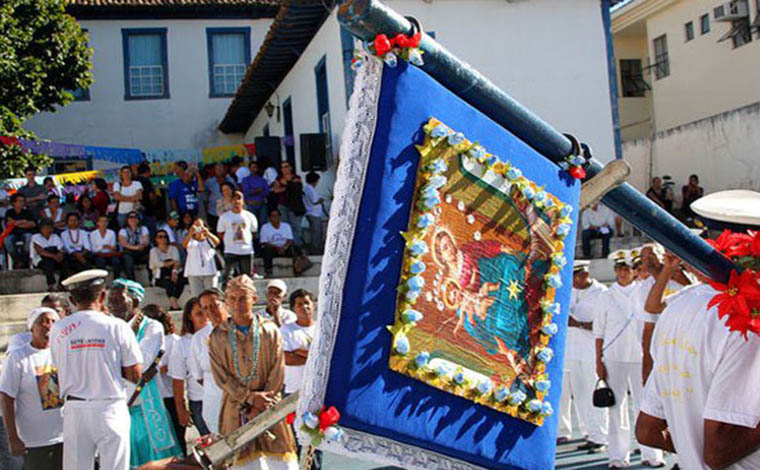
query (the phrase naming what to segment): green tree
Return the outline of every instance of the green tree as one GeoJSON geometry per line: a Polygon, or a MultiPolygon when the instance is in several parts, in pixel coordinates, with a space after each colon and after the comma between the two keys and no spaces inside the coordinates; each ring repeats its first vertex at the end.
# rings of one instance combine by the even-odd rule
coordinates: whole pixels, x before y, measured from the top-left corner
{"type": "MultiPolygon", "coordinates": [[[[66,0],[0,0],[0,136],[34,138],[33,134],[22,127],[23,121],[38,112],[54,112],[58,106],[66,105],[74,99],[71,90],[90,87],[92,81],[90,56],[91,52],[87,45],[87,37],[74,18],[65,12],[66,0]]],[[[21,176],[24,167],[30,164],[40,167],[49,165],[50,160],[48,156],[27,154],[17,145],[0,142],[0,177],[21,176]]]]}

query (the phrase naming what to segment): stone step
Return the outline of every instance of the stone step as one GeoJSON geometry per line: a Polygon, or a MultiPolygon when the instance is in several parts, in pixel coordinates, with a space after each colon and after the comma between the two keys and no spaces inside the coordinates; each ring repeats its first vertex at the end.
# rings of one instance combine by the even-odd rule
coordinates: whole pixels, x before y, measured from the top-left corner
{"type": "MultiPolygon", "coordinates": [[[[24,321],[29,311],[39,306],[46,293],[40,292],[36,293],[7,295],[0,295],[0,323],[24,321]]],[[[288,287],[289,293],[299,289],[306,289],[317,295],[319,284],[319,278],[315,276],[288,278],[282,278],[288,287]]],[[[163,288],[155,287],[147,287],[143,305],[158,304],[167,310],[169,307],[169,301],[163,288]]],[[[256,306],[262,306],[266,304],[265,291],[268,279],[254,280],[259,296],[256,306]]],[[[181,306],[190,298],[190,290],[187,286],[179,300],[181,306]]]]}
{"type": "MultiPolygon", "coordinates": [[[[7,294],[38,293],[47,291],[47,286],[44,275],[40,270],[32,269],[30,270],[18,270],[4,271],[0,272],[0,295],[7,294]]],[[[292,260],[288,258],[275,258],[273,264],[273,277],[280,278],[293,278],[292,260]]],[[[311,256],[309,257],[313,264],[306,272],[301,274],[305,277],[314,276],[319,276],[321,268],[321,256],[311,256]]],[[[144,285],[148,285],[148,274],[147,267],[143,266],[139,266],[135,268],[136,280],[144,285]]],[[[255,265],[257,273],[264,275],[263,261],[260,259],[255,259],[255,265]]]]}

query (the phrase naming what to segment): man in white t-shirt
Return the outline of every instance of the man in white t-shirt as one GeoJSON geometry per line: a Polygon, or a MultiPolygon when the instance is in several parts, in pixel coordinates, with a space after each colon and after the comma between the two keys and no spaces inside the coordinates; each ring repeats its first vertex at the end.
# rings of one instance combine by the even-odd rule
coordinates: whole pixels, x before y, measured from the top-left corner
{"type": "Polygon", "coordinates": [[[254,250],[253,241],[258,228],[258,223],[255,216],[250,212],[244,209],[244,194],[240,191],[235,191],[232,197],[232,210],[226,212],[220,216],[216,229],[218,236],[224,240],[224,254],[225,266],[223,274],[223,282],[226,283],[233,271],[238,275],[245,274],[250,275],[253,271],[253,260],[254,250]]]}
{"type": "Polygon", "coordinates": [[[42,270],[45,274],[48,290],[54,290],[56,286],[56,275],[63,279],[65,251],[64,245],[59,236],[55,234],[53,224],[50,219],[44,219],[40,224],[40,233],[35,234],[31,237],[30,246],[30,260],[32,267],[42,270]]]}
{"type": "Polygon", "coordinates": [[[287,286],[285,282],[279,279],[274,279],[268,282],[266,289],[266,305],[265,309],[258,312],[262,318],[273,321],[280,329],[283,325],[295,322],[297,317],[293,311],[283,308],[282,304],[287,294],[287,286]]]}
{"type": "Polygon", "coordinates": [[[598,238],[602,238],[602,257],[605,258],[609,255],[610,249],[610,241],[614,233],[614,215],[607,207],[598,203],[584,210],[581,216],[581,227],[582,249],[584,258],[591,258],[591,241],[598,238]]]}
{"type": "Polygon", "coordinates": [[[143,185],[138,181],[133,180],[132,169],[128,166],[123,166],[120,171],[121,181],[113,184],[113,194],[114,198],[118,203],[118,215],[117,215],[119,227],[124,227],[129,213],[136,210],[142,199],[143,185]]]}
{"type": "Polygon", "coordinates": [[[32,337],[30,342],[10,353],[7,359],[0,383],[0,395],[2,399],[3,413],[11,454],[15,456],[24,456],[24,470],[60,470],[62,466],[62,410],[63,402],[59,397],[57,372],[53,366],[49,347],[50,343],[50,331],[53,325],[59,318],[57,312],[49,308],[40,307],[31,311],[27,318],[27,328],[31,333],[32,337]]]}
{"type": "Polygon", "coordinates": [[[64,398],[66,411],[63,418],[64,470],[93,469],[95,453],[99,455],[100,467],[104,469],[128,470],[130,457],[130,418],[126,403],[125,380],[137,384],[142,374],[142,356],[134,334],[124,321],[102,313],[106,299],[105,285],[107,270],[87,270],[68,278],[61,283],[69,290],[71,300],[78,311],[56,323],[50,333],[53,364],[58,369],[60,396],[64,398]]]}
{"type": "MultiPolygon", "coordinates": [[[[266,276],[271,278],[273,270],[273,259],[276,257],[288,257],[295,258],[302,255],[301,249],[295,244],[292,230],[289,224],[281,221],[281,217],[280,212],[276,209],[271,209],[269,216],[269,223],[263,225],[260,234],[260,241],[266,276]]],[[[301,273],[296,271],[296,276],[301,273]]]]}
{"type": "MultiPolygon", "coordinates": [[[[677,453],[680,467],[687,469],[705,469],[758,470],[760,465],[760,395],[756,390],[760,379],[760,339],[756,322],[744,337],[739,331],[731,331],[726,322],[743,318],[737,308],[739,295],[748,303],[752,317],[757,300],[745,297],[747,288],[755,283],[756,274],[751,267],[759,258],[751,253],[747,256],[730,258],[745,269],[743,281],[729,280],[728,285],[737,286],[720,292],[712,287],[704,275],[689,267],[689,271],[697,277],[699,282],[668,298],[654,330],[652,343],[653,371],[647,382],[644,401],[636,425],[637,439],[643,443],[677,453]],[[719,305],[708,306],[717,299],[719,305]]],[[[760,198],[760,192],[737,199],[730,192],[707,195],[704,207],[698,200],[690,206],[709,224],[714,220],[722,224],[752,224],[744,227],[733,227],[733,232],[743,232],[750,228],[756,231],[760,226],[756,198],[760,198]]],[[[668,256],[656,284],[662,288],[679,268],[681,261],[673,256],[668,256]]]]}
{"type": "Polygon", "coordinates": [[[564,368],[564,374],[559,421],[559,442],[568,441],[572,434],[572,421],[571,410],[575,408],[582,435],[588,435],[587,441],[577,448],[592,453],[601,452],[607,442],[608,417],[607,408],[597,408],[592,406],[593,391],[596,383],[594,338],[592,331],[594,321],[601,305],[600,301],[608,289],[589,274],[590,261],[586,260],[575,260],[573,268],[573,289],[571,295],[564,368]]]}

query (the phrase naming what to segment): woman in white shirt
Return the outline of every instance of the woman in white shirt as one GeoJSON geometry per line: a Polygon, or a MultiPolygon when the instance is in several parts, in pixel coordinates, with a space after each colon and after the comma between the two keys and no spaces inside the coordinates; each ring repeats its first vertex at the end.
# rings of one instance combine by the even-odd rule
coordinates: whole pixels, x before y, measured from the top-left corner
{"type": "Polygon", "coordinates": [[[178,300],[181,295],[184,288],[184,279],[181,274],[182,268],[179,252],[176,247],[169,244],[169,240],[168,233],[163,230],[158,230],[155,236],[155,246],[151,249],[149,259],[149,268],[153,274],[154,285],[164,288],[169,299],[171,310],[180,310],[178,300]]]}
{"type": "Polygon", "coordinates": [[[183,312],[181,336],[179,342],[172,352],[169,362],[168,373],[172,380],[173,384],[174,399],[180,425],[187,428],[194,423],[201,437],[207,435],[209,431],[204,420],[202,411],[203,387],[191,374],[189,365],[192,337],[194,333],[204,328],[207,324],[208,320],[197,298],[192,298],[186,302],[183,312]],[[185,401],[185,390],[187,389],[188,405],[185,401]]]}
{"type": "Polygon", "coordinates": [[[174,398],[172,379],[169,374],[168,370],[171,356],[175,354],[175,350],[180,349],[180,337],[175,333],[176,329],[169,314],[162,308],[154,303],[146,306],[142,309],[143,313],[150,318],[159,322],[163,326],[164,332],[164,353],[159,364],[160,376],[157,383],[165,406],[169,414],[178,440],[183,454],[186,455],[185,427],[180,424],[174,398]]]}
{"type": "Polygon", "coordinates": [[[147,260],[148,254],[148,248],[150,244],[148,229],[140,224],[139,214],[133,211],[127,214],[126,225],[118,232],[118,242],[122,249],[124,270],[128,279],[135,280],[134,266],[138,263],[143,263],[147,260]]]}
{"type": "Polygon", "coordinates": [[[98,217],[96,230],[92,231],[89,235],[93,261],[96,266],[101,269],[106,269],[109,265],[113,272],[113,278],[119,278],[121,273],[121,254],[118,250],[118,247],[116,235],[112,230],[108,229],[109,219],[104,215],[98,217]]]}
{"type": "Polygon", "coordinates": [[[78,212],[69,212],[66,217],[67,228],[61,235],[66,253],[65,268],[72,274],[88,269],[90,262],[90,256],[89,233],[81,229],[79,225],[80,223],[78,212]]]}
{"type": "Polygon", "coordinates": [[[192,297],[197,297],[205,289],[218,287],[218,271],[215,259],[216,255],[215,248],[221,241],[209,229],[201,218],[196,218],[182,242],[187,251],[187,255],[184,273],[189,283],[192,297]]]}
{"type": "Polygon", "coordinates": [[[117,219],[120,227],[124,227],[127,221],[130,212],[139,211],[142,198],[143,187],[141,183],[132,179],[132,169],[128,166],[123,166],[120,171],[120,175],[121,181],[113,185],[113,197],[118,203],[118,214],[117,219]]]}
{"type": "Polygon", "coordinates": [[[30,252],[30,258],[31,264],[34,268],[42,270],[45,275],[49,292],[56,290],[56,273],[61,281],[63,277],[64,246],[59,236],[55,234],[53,224],[50,219],[44,219],[40,224],[40,232],[32,236],[30,243],[31,247],[30,252]]]}
{"type": "Polygon", "coordinates": [[[63,217],[63,211],[60,207],[60,198],[54,195],[49,195],[47,198],[48,207],[43,210],[43,217],[48,218],[52,221],[56,232],[60,233],[60,231],[64,230],[66,226],[66,222],[63,217]]]}
{"type": "Polygon", "coordinates": [[[59,396],[57,372],[53,366],[51,353],[49,348],[50,330],[59,317],[55,310],[43,307],[35,309],[27,316],[27,328],[31,331],[32,337],[31,342],[11,352],[8,357],[0,381],[0,395],[2,399],[3,417],[8,436],[10,450],[13,455],[24,456],[24,469],[42,469],[61,470],[63,463],[63,432],[62,411],[63,401],[59,396]]]}

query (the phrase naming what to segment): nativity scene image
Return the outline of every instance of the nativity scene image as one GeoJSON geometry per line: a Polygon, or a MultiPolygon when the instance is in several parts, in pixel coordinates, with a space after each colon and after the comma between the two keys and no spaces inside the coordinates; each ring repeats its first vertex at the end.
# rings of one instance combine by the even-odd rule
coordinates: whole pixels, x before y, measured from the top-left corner
{"type": "Polygon", "coordinates": [[[433,136],[436,121],[431,121],[425,144],[419,147],[421,155],[415,198],[410,216],[409,231],[404,234],[407,241],[396,312],[396,322],[390,330],[394,335],[390,367],[434,386],[535,423],[547,414],[545,397],[550,385],[545,367],[552,354],[547,341],[558,328],[550,319],[560,308],[553,302],[554,292],[560,285],[559,272],[564,264],[562,232],[566,232],[567,211],[558,200],[525,178],[518,169],[495,159],[483,151],[472,152],[474,145],[464,140],[433,136]]]}

